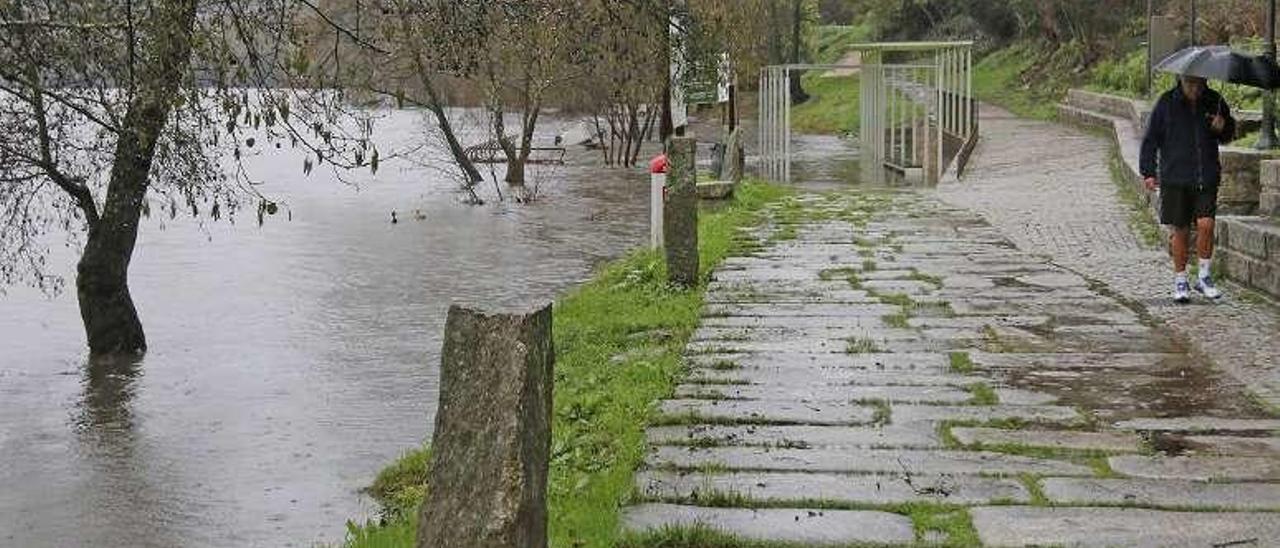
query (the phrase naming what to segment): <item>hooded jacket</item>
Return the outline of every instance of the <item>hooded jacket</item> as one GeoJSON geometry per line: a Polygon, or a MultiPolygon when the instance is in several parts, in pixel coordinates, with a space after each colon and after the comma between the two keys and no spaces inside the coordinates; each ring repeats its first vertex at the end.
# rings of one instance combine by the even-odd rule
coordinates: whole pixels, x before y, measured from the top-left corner
{"type": "Polygon", "coordinates": [[[1226,102],[1217,91],[1205,87],[1199,100],[1193,108],[1179,86],[1162,95],[1151,113],[1147,130],[1142,143],[1140,159],[1140,170],[1143,177],[1157,177],[1162,186],[1197,186],[1216,187],[1222,178],[1218,145],[1233,141],[1236,123],[1226,102]],[[1221,114],[1227,121],[1222,133],[1214,133],[1210,122],[1215,114],[1221,114]]]}

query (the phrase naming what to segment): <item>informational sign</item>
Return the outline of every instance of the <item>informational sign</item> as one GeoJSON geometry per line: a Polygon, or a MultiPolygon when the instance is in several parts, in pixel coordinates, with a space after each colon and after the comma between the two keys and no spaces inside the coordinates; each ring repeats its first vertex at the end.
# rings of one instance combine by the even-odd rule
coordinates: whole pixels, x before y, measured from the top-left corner
{"type": "Polygon", "coordinates": [[[690,66],[684,86],[687,104],[717,104],[729,102],[729,87],[731,79],[731,70],[728,53],[722,53],[702,62],[690,66]]]}

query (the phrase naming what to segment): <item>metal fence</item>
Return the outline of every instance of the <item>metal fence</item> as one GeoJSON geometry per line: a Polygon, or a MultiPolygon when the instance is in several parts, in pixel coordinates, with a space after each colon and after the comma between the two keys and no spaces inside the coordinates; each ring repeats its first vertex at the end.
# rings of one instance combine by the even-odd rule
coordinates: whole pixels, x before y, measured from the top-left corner
{"type": "Polygon", "coordinates": [[[760,174],[770,181],[792,183],[791,116],[791,81],[800,71],[821,70],[858,70],[860,74],[860,127],[858,132],[864,164],[909,178],[916,176],[933,185],[947,174],[960,174],[977,139],[977,108],[972,93],[972,42],[940,42],[936,43],[894,43],[853,45],[851,49],[862,52],[861,65],[779,65],[766,67],[760,72],[759,123],[760,174]]]}
{"type": "Polygon", "coordinates": [[[924,182],[935,184],[947,176],[960,174],[977,139],[977,107],[972,92],[972,42],[939,42],[935,43],[893,43],[856,45],[852,48],[862,53],[860,112],[862,122],[860,132],[864,158],[907,177],[918,175],[924,182]]]}

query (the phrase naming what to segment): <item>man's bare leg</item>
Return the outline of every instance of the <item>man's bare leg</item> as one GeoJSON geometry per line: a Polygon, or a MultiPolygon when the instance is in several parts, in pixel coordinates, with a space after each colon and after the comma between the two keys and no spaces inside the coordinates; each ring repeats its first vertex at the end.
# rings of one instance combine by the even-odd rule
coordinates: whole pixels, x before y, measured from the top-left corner
{"type": "Polygon", "coordinates": [[[1171,240],[1171,253],[1174,265],[1175,272],[1181,274],[1185,274],[1188,261],[1190,231],[1189,227],[1176,227],[1172,229],[1171,240]]]}
{"type": "Polygon", "coordinates": [[[1205,260],[1211,260],[1213,256],[1214,246],[1215,219],[1208,217],[1203,217],[1196,220],[1197,228],[1197,249],[1199,258],[1205,260]]]}
{"type": "Polygon", "coordinates": [[[1197,249],[1199,260],[1199,275],[1194,288],[1208,298],[1215,299],[1222,297],[1222,293],[1213,282],[1211,276],[1211,270],[1215,244],[1214,237],[1215,219],[1211,217],[1202,217],[1196,220],[1197,236],[1197,249]]]}
{"type": "Polygon", "coordinates": [[[1174,263],[1174,267],[1176,275],[1175,282],[1175,292],[1174,296],[1175,302],[1184,303],[1189,301],[1191,288],[1187,278],[1186,270],[1188,261],[1189,249],[1190,227],[1175,227],[1172,232],[1170,249],[1174,263]]]}

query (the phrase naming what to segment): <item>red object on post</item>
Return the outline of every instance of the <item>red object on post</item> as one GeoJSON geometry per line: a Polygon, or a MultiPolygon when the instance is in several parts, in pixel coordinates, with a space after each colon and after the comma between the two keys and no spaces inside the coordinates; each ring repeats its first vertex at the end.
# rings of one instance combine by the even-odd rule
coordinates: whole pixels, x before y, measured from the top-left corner
{"type": "Polygon", "coordinates": [[[666,174],[668,170],[668,159],[666,154],[660,154],[653,158],[650,163],[650,174],[666,174]]]}

